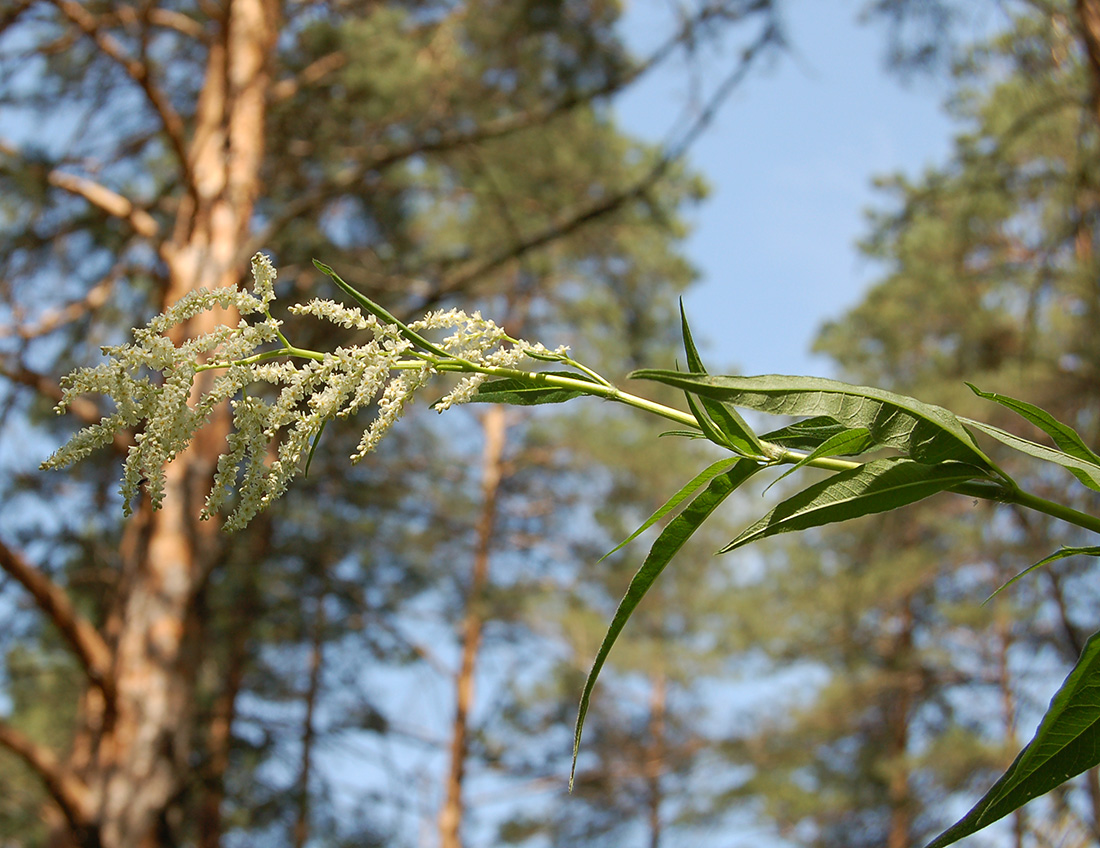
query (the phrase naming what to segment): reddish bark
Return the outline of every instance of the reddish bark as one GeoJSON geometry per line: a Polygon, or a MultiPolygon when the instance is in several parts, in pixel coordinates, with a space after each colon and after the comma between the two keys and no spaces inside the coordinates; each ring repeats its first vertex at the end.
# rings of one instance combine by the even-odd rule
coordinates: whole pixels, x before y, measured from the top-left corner
{"type": "Polygon", "coordinates": [[[462,629],[463,638],[460,668],[455,680],[455,713],[452,725],[449,768],[445,786],[445,800],[439,815],[440,848],[462,848],[461,828],[464,811],[462,794],[469,743],[469,716],[474,696],[474,673],[485,622],[485,615],[481,601],[489,582],[489,559],[500,484],[503,474],[503,455],[507,429],[506,412],[502,406],[490,406],[484,415],[482,423],[484,438],[481,490],[481,508],[476,534],[476,545],[471,579],[462,629]]]}
{"type": "MultiPolygon", "coordinates": [[[[223,412],[168,469],[163,510],[140,509],[125,536],[121,577],[102,632],[76,614],[66,593],[7,547],[0,546],[0,567],[20,581],[73,648],[96,692],[84,697],[73,749],[66,757],[38,747],[9,728],[0,728],[0,744],[16,752],[41,776],[66,818],[69,842],[89,848],[129,848],[159,844],[167,813],[185,787],[193,736],[199,600],[218,553],[214,524],[200,524],[196,518],[225,436],[227,422],[223,412]]],[[[54,0],[62,19],[131,78],[159,120],[169,150],[175,153],[185,190],[171,234],[158,233],[158,222],[124,198],[85,179],[58,173],[52,182],[129,225],[137,236],[154,240],[167,270],[166,306],[195,288],[237,285],[248,262],[242,246],[247,245],[263,154],[265,111],[271,85],[270,64],[280,21],[276,0],[224,0],[219,32],[210,39],[205,77],[190,135],[145,62],[127,52],[109,31],[110,22],[73,0],[54,0]]],[[[208,331],[226,316],[206,314],[181,331],[181,335],[208,331]]]]}

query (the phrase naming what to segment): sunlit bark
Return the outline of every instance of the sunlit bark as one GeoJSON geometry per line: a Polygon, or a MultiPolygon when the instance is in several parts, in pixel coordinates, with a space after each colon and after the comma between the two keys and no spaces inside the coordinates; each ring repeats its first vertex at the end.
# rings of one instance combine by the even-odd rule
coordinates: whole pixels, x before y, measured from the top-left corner
{"type": "Polygon", "coordinates": [[[462,848],[461,829],[464,813],[462,795],[469,744],[469,719],[474,697],[474,672],[485,623],[485,614],[482,601],[488,584],[490,551],[500,485],[503,475],[503,459],[507,428],[506,410],[501,405],[487,408],[482,420],[484,444],[482,459],[481,503],[471,579],[466,602],[466,612],[462,627],[462,653],[460,667],[455,680],[455,712],[452,725],[448,772],[445,787],[445,800],[439,816],[440,848],[462,848]]]}

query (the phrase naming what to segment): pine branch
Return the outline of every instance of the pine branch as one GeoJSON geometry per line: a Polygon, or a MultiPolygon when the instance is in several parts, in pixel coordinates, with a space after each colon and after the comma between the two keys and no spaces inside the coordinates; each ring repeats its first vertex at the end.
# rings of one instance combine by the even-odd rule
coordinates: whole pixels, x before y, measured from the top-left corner
{"type": "Polygon", "coordinates": [[[60,808],[74,831],[86,830],[93,813],[89,790],[86,784],[63,763],[53,750],[34,741],[4,721],[0,719],[0,745],[14,754],[39,776],[51,797],[60,808]]]}
{"type": "Polygon", "coordinates": [[[15,336],[26,342],[44,336],[96,310],[105,303],[108,295],[120,276],[122,263],[114,265],[109,273],[92,286],[81,299],[64,305],[48,308],[34,324],[20,323],[13,325],[0,325],[0,338],[15,336]]]}
{"type": "Polygon", "coordinates": [[[174,31],[196,40],[202,38],[205,31],[203,25],[192,17],[174,10],[162,8],[144,8],[139,10],[132,6],[119,4],[104,16],[103,20],[107,20],[109,16],[118,20],[121,24],[130,26],[145,25],[174,31]]]}
{"type": "MultiPolygon", "coordinates": [[[[56,402],[61,400],[62,392],[60,385],[55,380],[27,368],[23,364],[12,365],[0,358],[0,376],[19,384],[32,388],[42,396],[56,402]]],[[[67,410],[88,425],[99,423],[103,416],[101,410],[92,402],[84,398],[75,398],[67,410]]],[[[132,435],[121,431],[115,434],[112,444],[117,453],[125,455],[133,443],[132,435]]]]}
{"type": "MultiPolygon", "coordinates": [[[[239,254],[242,261],[272,241],[282,229],[343,193],[357,188],[368,174],[396,165],[418,155],[446,152],[499,139],[544,125],[577,109],[621,93],[660,65],[682,46],[694,44],[697,29],[716,17],[721,17],[721,12],[709,6],[685,22],[673,35],[627,71],[611,78],[602,84],[584,90],[567,92],[557,100],[488,120],[472,128],[429,127],[405,144],[387,147],[382,145],[374,146],[368,158],[327,184],[283,204],[282,211],[251,239],[239,254]]],[[[311,84],[337,68],[337,54],[329,54],[305,69],[298,79],[278,83],[274,90],[280,100],[291,96],[304,84],[311,84]]],[[[765,28],[764,41],[776,41],[777,27],[773,24],[765,28]]],[[[759,46],[755,44],[744,53],[743,64],[747,65],[759,46]]]]}
{"type": "Polygon", "coordinates": [[[495,255],[443,281],[430,298],[434,301],[450,293],[461,290],[473,282],[513,260],[518,259],[532,251],[570,235],[592,221],[605,217],[635,200],[645,197],[653,188],[684,155],[697,138],[713,121],[722,105],[736,87],[744,80],[758,55],[778,40],[778,31],[769,25],[743,53],[737,67],[723,80],[700,113],[679,138],[666,144],[665,149],[653,167],[634,184],[595,203],[577,209],[535,234],[504,248],[495,255]]]}
{"type": "Polygon", "coordinates": [[[93,205],[114,217],[124,221],[139,235],[146,238],[153,238],[159,230],[156,220],[147,212],[122,195],[90,179],[55,169],[49,173],[47,178],[50,184],[83,198],[93,205]]]}
{"type": "Polygon", "coordinates": [[[32,596],[36,605],[51,621],[75,653],[91,683],[102,691],[109,704],[113,703],[115,692],[111,671],[112,655],[106,642],[92,623],[78,613],[66,591],[38,569],[33,566],[19,553],[0,540],[0,568],[22,585],[32,596]]]}
{"type": "Polygon", "coordinates": [[[184,122],[165,94],[153,81],[148,63],[136,59],[128,55],[123,46],[102,27],[99,20],[82,5],[74,0],[53,0],[55,7],[85,35],[91,39],[102,54],[117,63],[140,88],[159,117],[170,146],[186,176],[185,183],[190,184],[190,172],[185,140],[186,136],[184,122]]]}
{"type": "Polygon", "coordinates": [[[281,80],[272,87],[271,94],[271,102],[280,102],[291,98],[302,88],[315,84],[331,73],[343,67],[347,62],[347,55],[342,51],[337,51],[325,55],[311,63],[294,76],[281,80]]]}
{"type": "MultiPolygon", "coordinates": [[[[155,219],[145,210],[123,195],[89,178],[69,173],[55,168],[48,172],[46,179],[49,184],[82,198],[95,207],[128,224],[136,234],[145,238],[152,238],[157,234],[159,227],[155,219]]],[[[20,158],[20,153],[17,148],[0,138],[0,155],[16,158],[20,158]]]]}

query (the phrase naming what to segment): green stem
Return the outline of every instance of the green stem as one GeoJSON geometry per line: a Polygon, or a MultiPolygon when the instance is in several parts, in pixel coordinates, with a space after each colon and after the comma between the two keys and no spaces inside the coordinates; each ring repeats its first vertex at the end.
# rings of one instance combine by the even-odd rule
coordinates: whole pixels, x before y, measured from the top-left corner
{"type": "Polygon", "coordinates": [[[225,369],[237,364],[246,365],[258,364],[284,356],[290,356],[318,361],[323,361],[324,354],[314,351],[298,348],[288,344],[283,348],[258,354],[233,362],[210,362],[200,365],[196,369],[196,373],[218,369],[225,369]]]}
{"type": "MultiPolygon", "coordinates": [[[[474,366],[471,367],[474,372],[497,377],[520,380],[536,385],[554,386],[576,390],[585,394],[621,403],[659,416],[680,424],[698,429],[698,424],[694,417],[688,413],[623,391],[614,386],[543,372],[528,372],[510,368],[474,366]]],[[[440,370],[450,370],[469,371],[469,367],[448,368],[446,363],[440,363],[440,370]]]]}
{"type": "Polygon", "coordinates": [[[1008,501],[1032,510],[1045,514],[1090,531],[1100,534],[1100,518],[1040,497],[1018,489],[1008,501]]]}
{"type": "MultiPolygon", "coordinates": [[[[680,410],[634,395],[611,386],[596,385],[587,381],[536,372],[525,372],[500,368],[491,369],[477,368],[480,372],[502,377],[527,380],[536,384],[560,386],[621,403],[695,429],[700,429],[694,416],[680,410]]],[[[1032,494],[1016,487],[1009,487],[1000,482],[975,480],[952,487],[949,491],[970,497],[1006,503],[1014,503],[1031,510],[1045,514],[1086,530],[1100,533],[1100,518],[1032,494]]],[[[856,469],[863,463],[832,457],[821,457],[808,462],[809,466],[828,471],[838,472],[856,469]]],[[[794,464],[806,458],[807,454],[797,451],[778,449],[773,460],[779,464],[794,464]]]]}

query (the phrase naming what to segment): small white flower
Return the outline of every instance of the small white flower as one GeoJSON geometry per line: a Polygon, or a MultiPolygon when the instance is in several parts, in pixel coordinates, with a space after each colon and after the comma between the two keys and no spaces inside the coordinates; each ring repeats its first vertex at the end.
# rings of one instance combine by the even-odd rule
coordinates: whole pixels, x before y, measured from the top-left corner
{"type": "Polygon", "coordinates": [[[222,403],[230,403],[233,424],[201,514],[204,519],[224,509],[236,492],[236,500],[223,528],[238,529],[278,498],[302,469],[304,456],[328,419],[348,417],[374,403],[376,412],[351,459],[357,463],[377,445],[436,371],[439,348],[450,357],[445,370],[467,372],[436,407],[441,410],[472,399],[488,375],[470,372],[470,368],[510,368],[529,354],[562,354],[566,348],[551,352],[541,345],[509,339],[500,327],[477,312],[470,315],[455,309],[433,312],[409,326],[413,331],[446,334],[435,350],[418,351],[398,327],[334,301],[316,299],[289,309],[293,314],[314,316],[351,330],[369,331],[369,340],[322,354],[294,351],[306,361],[294,361],[268,308],[274,297],[275,268],[263,253],[252,257],[253,287],[251,292],[231,288],[193,291],[134,333],[134,343],[103,348],[106,363],[76,371],[62,381],[61,413],[81,394],[99,394],[111,397],[117,409],[97,424],[82,429],[42,464],[56,469],[81,460],[126,429],[140,427],[126,458],[120,489],[127,513],[142,484],[156,508],[164,497],[165,466],[187,447],[196,432],[222,403]],[[242,316],[176,345],[166,333],[206,311],[217,309],[242,316]]]}

